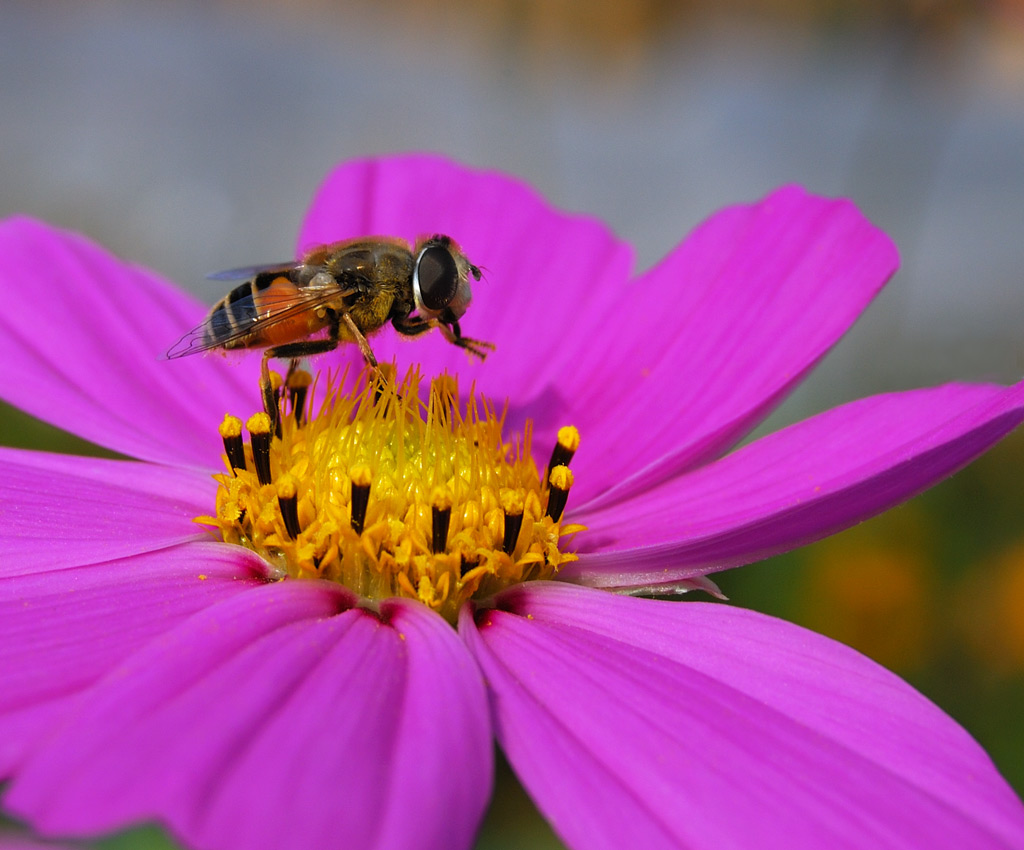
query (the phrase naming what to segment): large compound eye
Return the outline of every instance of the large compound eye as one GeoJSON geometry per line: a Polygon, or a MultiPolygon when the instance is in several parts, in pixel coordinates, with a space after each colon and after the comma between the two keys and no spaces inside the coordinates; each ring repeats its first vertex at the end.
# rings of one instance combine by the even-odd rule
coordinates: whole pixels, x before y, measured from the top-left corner
{"type": "Polygon", "coordinates": [[[450,304],[458,292],[459,274],[455,259],[447,248],[435,245],[423,248],[416,263],[415,281],[417,285],[419,298],[426,309],[432,312],[438,312],[450,304]]]}

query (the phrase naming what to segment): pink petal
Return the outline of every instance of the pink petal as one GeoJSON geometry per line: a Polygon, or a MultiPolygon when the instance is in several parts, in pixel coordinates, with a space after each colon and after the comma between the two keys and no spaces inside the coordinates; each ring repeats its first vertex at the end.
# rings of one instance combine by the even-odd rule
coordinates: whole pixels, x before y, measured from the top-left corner
{"type": "Polygon", "coordinates": [[[621,597],[584,588],[549,583],[522,585],[501,596],[500,609],[464,614],[459,629],[487,676],[499,741],[529,792],[563,839],[572,847],[945,848],[1006,848],[1024,846],[1024,808],[977,744],[944,713],[896,677],[846,647],[782,621],[713,603],[670,603],[621,597]]]}
{"type": "Polygon", "coordinates": [[[260,408],[255,359],[233,367],[219,357],[192,357],[170,362],[161,359],[168,348],[202,319],[203,308],[152,273],[127,264],[82,237],[29,219],[15,218],[0,224],[0,255],[5,259],[0,277],[5,307],[0,313],[0,355],[9,376],[0,386],[2,398],[31,414],[107,448],[142,459],[219,468],[218,458],[222,451],[217,427],[226,410],[244,417],[260,408]]]}
{"type": "Polygon", "coordinates": [[[437,616],[416,604],[384,603],[380,617],[352,606],[354,599],[337,585],[289,581],[247,592],[193,617],[159,643],[144,648],[92,691],[90,697],[15,779],[5,803],[45,833],[97,833],[149,818],[159,818],[191,846],[245,850],[329,847],[362,848],[412,846],[454,848],[469,847],[490,790],[491,746],[482,678],[452,629],[437,616]]]}
{"type": "Polygon", "coordinates": [[[184,545],[91,566],[0,578],[0,776],[9,774],[40,735],[48,736],[57,721],[86,689],[136,651],[194,613],[263,582],[265,564],[243,548],[205,543],[184,545]]]}
{"type": "MultiPolygon", "coordinates": [[[[488,268],[487,279],[474,288],[474,301],[463,324],[468,334],[498,342],[498,351],[467,371],[482,392],[499,400],[511,395],[510,427],[519,429],[527,416],[535,419],[538,454],[548,452],[556,427],[575,423],[585,436],[576,463],[581,471],[576,498],[622,498],[723,451],[763,418],[837,341],[898,265],[893,244],[848,202],[815,198],[792,186],[755,205],[730,208],[706,222],[660,265],[630,284],[627,251],[594,222],[557,213],[523,185],[499,174],[469,171],[439,158],[418,156],[355,162],[337,169],[319,191],[299,240],[303,247],[356,234],[385,233],[408,237],[442,230],[461,240],[471,257],[488,268]]],[[[445,368],[467,374],[464,356],[435,334],[401,359],[422,359],[428,375],[445,368]]],[[[378,356],[389,359],[396,349],[392,333],[373,341],[378,356]]]]}
{"type": "Polygon", "coordinates": [[[585,555],[562,571],[563,579],[613,588],[666,583],[755,561],[821,539],[900,503],[959,470],[1024,421],[1024,382],[1012,387],[952,384],[936,388],[876,396],[839,407],[763,438],[706,467],[677,478],[617,506],[571,515],[591,529],[578,538],[585,555]]]}
{"type": "Polygon", "coordinates": [[[0,548],[4,556],[0,563],[0,576],[18,575],[106,561],[165,547],[190,540],[209,539],[209,533],[192,521],[194,517],[213,512],[215,484],[209,474],[132,461],[116,461],[0,448],[0,517],[0,548]]]}
{"type": "MultiPolygon", "coordinates": [[[[422,234],[445,233],[455,238],[484,272],[484,280],[473,285],[473,302],[460,326],[466,335],[495,343],[497,348],[483,364],[469,362],[466,355],[434,332],[415,340],[402,340],[390,328],[371,341],[378,360],[398,359],[400,371],[412,362],[420,362],[429,377],[445,369],[459,372],[466,385],[475,380],[479,390],[500,402],[510,396],[516,404],[510,420],[519,429],[525,416],[534,416],[550,447],[552,431],[567,422],[562,388],[566,372],[579,368],[581,345],[590,347],[596,326],[619,303],[633,260],[632,251],[596,220],[555,211],[527,185],[497,172],[473,171],[438,157],[418,155],[354,161],[337,168],[319,189],[300,234],[300,249],[359,235],[388,234],[411,240],[422,234]]],[[[594,358],[599,371],[610,371],[617,365],[594,358]]]]}
{"type": "Polygon", "coordinates": [[[624,336],[627,350],[607,353],[617,367],[607,379],[584,382],[568,375],[563,385],[588,424],[574,464],[581,472],[578,499],[595,497],[594,506],[613,504],[722,453],[759,423],[810,371],[849,328],[899,265],[895,245],[850,203],[811,196],[798,187],[786,187],[753,205],[731,207],[711,217],[655,268],[638,279],[619,306],[607,336],[624,336]]]}

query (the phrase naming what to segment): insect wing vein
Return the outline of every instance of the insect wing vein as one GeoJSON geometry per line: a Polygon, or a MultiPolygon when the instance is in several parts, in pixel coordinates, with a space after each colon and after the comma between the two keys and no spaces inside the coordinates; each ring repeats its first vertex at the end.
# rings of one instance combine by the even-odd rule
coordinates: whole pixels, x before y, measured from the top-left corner
{"type": "Polygon", "coordinates": [[[356,288],[342,288],[338,285],[295,290],[282,294],[270,292],[260,293],[258,300],[249,294],[233,302],[232,307],[236,312],[254,317],[252,321],[232,324],[221,304],[217,305],[204,321],[186,334],[166,352],[166,359],[175,359],[192,354],[228,347],[233,343],[252,335],[257,328],[265,330],[293,319],[330,302],[345,298],[358,292],[356,288]]]}
{"type": "Polygon", "coordinates": [[[226,281],[250,279],[260,274],[271,272],[278,272],[285,273],[295,268],[295,263],[278,263],[263,264],[233,268],[212,273],[206,275],[206,280],[226,281]]]}

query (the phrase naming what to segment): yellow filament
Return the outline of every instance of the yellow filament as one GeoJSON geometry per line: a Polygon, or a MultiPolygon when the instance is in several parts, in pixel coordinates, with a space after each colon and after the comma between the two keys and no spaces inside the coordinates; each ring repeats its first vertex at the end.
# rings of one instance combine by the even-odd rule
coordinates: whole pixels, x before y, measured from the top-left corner
{"type": "MultiPolygon", "coordinates": [[[[261,554],[283,578],[316,578],[340,582],[370,601],[399,595],[419,601],[455,622],[460,606],[472,598],[483,598],[522,580],[551,578],[576,556],[560,549],[569,528],[545,515],[548,496],[531,455],[532,428],[528,422],[522,438],[509,442],[501,435],[504,417],[473,393],[461,404],[456,377],[446,375],[433,381],[425,402],[419,397],[420,375],[412,369],[400,384],[369,371],[353,390],[344,391],[330,380],[318,412],[307,422],[281,416],[281,435],[271,439],[269,483],[261,485],[252,467],[217,476],[216,517],[199,517],[198,521],[217,527],[225,541],[245,546],[261,554]],[[434,510],[451,510],[445,550],[432,552],[434,510]],[[300,531],[293,539],[283,521],[278,499],[296,500],[300,531]],[[353,526],[353,490],[364,492],[370,490],[360,534],[353,526]],[[502,550],[508,516],[522,524],[509,555],[502,550]]],[[[247,429],[265,440],[270,428],[269,416],[258,414],[249,419],[247,429]]],[[[573,427],[574,439],[566,439],[574,452],[580,436],[573,427]]]]}

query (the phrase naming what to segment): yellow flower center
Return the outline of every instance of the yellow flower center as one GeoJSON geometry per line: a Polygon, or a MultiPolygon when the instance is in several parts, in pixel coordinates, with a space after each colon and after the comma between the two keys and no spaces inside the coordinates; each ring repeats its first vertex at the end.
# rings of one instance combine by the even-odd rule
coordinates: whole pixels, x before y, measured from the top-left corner
{"type": "Polygon", "coordinates": [[[502,436],[503,416],[472,392],[461,406],[456,378],[446,375],[432,381],[426,403],[419,398],[420,374],[412,369],[401,383],[369,372],[349,391],[330,381],[316,415],[306,401],[310,380],[304,372],[289,377],[276,430],[269,416],[261,412],[248,420],[249,444],[244,444],[242,421],[228,414],[219,429],[225,445],[227,473],[219,474],[215,516],[198,517],[196,521],[217,527],[226,542],[242,545],[260,554],[281,577],[326,579],[344,584],[369,602],[395,596],[419,600],[455,623],[460,606],[470,598],[482,599],[518,582],[551,578],[576,555],[561,550],[562,539],[583,529],[577,525],[562,525],[561,518],[573,477],[567,466],[580,440],[575,427],[562,428],[543,480],[531,456],[531,423],[527,423],[522,437],[507,443],[502,436]]]}

